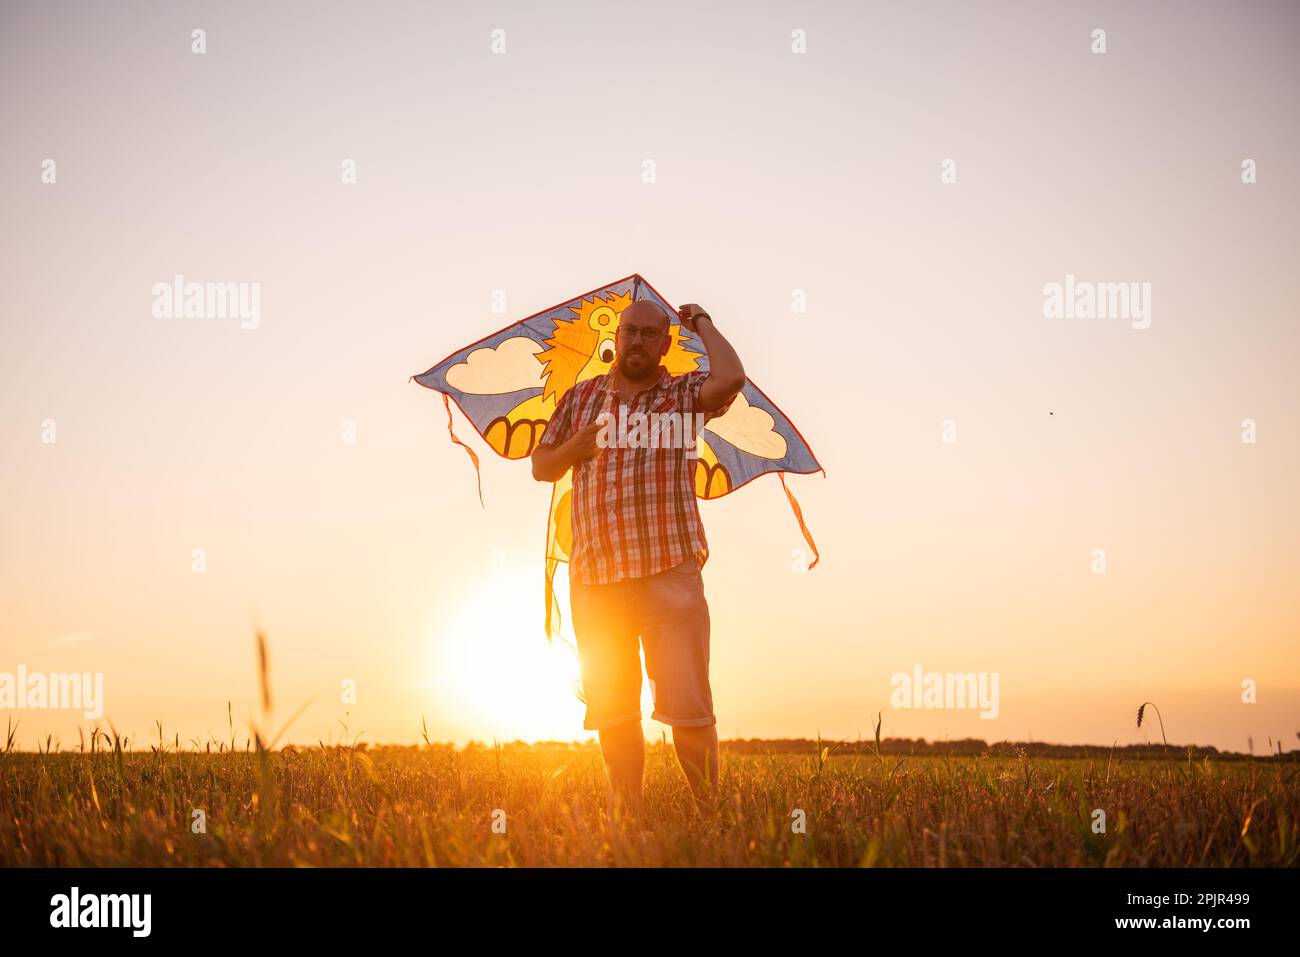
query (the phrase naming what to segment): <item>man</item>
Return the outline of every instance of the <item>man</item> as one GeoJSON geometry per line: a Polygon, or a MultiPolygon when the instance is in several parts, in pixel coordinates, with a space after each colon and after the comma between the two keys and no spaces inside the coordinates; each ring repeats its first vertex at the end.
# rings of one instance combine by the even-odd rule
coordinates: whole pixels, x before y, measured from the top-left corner
{"type": "Polygon", "coordinates": [[[570,601],[587,709],[583,728],[598,730],[605,764],[616,795],[633,813],[640,813],[645,752],[640,706],[642,677],[638,639],[642,643],[654,701],[653,719],[672,726],[675,751],[694,795],[703,806],[711,803],[718,781],[718,742],[708,675],[710,622],[701,573],[709,552],[695,496],[696,424],[725,413],[746,379],[739,357],[698,304],[679,308],[681,324],[699,339],[708,355],[710,369],[672,377],[659,362],[671,345],[669,314],[652,301],[636,301],[622,311],[615,341],[616,357],[610,372],[578,383],[563,395],[532,457],[534,479],[553,483],[574,467],[571,519],[570,601]],[[683,428],[666,430],[671,441],[608,441],[611,423],[635,420],[635,413],[651,416],[673,413],[683,428]]]}

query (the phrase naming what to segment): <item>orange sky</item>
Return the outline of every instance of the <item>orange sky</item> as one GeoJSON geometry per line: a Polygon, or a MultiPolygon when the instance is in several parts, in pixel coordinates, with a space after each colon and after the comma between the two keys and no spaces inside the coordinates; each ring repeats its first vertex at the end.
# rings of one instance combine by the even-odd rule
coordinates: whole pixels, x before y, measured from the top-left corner
{"type": "MultiPolygon", "coordinates": [[[[854,4],[737,6],[566,4],[564,17],[531,3],[445,11],[414,3],[361,12],[353,5],[139,6],[129,18],[96,4],[7,6],[0,14],[0,210],[3,549],[0,553],[0,670],[103,672],[106,720],[137,736],[224,737],[228,699],[242,732],[256,712],[255,625],[270,639],[276,726],[309,700],[289,738],[418,741],[422,715],[434,740],[586,738],[564,655],[549,656],[541,626],[547,486],[491,454],[457,413],[457,431],[483,458],[484,510],[465,451],[448,442],[441,401],[407,378],[493,329],[605,282],[639,271],[673,303],[702,302],[741,355],[750,376],[800,427],[828,474],[790,479],[823,556],[813,573],[797,573],[803,541],[775,477],[701,507],[713,555],[703,573],[713,618],[713,692],[722,736],[867,736],[880,709],[885,736],[1139,743],[1132,712],[1148,698],[1160,705],[1170,739],[1234,749],[1300,746],[1296,334],[1300,129],[1295,6],[1168,3],[1061,10],[954,3],[861,10],[854,4]],[[999,673],[1000,714],[890,708],[890,676],[923,669],[999,673]],[[199,281],[260,283],[260,323],[154,317],[151,287],[178,274],[199,281]],[[1044,283],[1083,281],[1151,283],[1152,322],[1044,319],[1044,283]],[[1088,50],[1095,27],[1108,31],[1105,55],[1088,50]],[[1258,682],[1257,703],[1241,703],[1242,680],[1258,682]],[[1240,182],[1244,158],[1257,161],[1258,182],[1240,182]],[[206,29],[207,53],[190,52],[194,28],[206,29]],[[790,52],[795,29],[807,31],[807,54],[790,52]],[[956,183],[940,182],[943,160],[956,160],[956,183]],[[492,30],[505,30],[506,53],[492,54],[492,30]]],[[[11,710],[25,748],[54,733],[68,746],[89,723],[68,711],[11,710]]]]}

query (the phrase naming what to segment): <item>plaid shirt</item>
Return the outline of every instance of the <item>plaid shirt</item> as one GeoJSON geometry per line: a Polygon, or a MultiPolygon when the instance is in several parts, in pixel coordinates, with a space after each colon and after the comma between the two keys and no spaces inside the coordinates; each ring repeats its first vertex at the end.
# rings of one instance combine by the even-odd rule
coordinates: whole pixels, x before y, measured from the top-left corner
{"type": "MultiPolygon", "coordinates": [[[[708,547],[698,510],[695,489],[696,445],[665,441],[678,447],[641,448],[621,447],[598,448],[593,456],[574,465],[571,517],[573,531],[570,579],[583,584],[600,584],[657,574],[693,557],[701,569],[707,560],[708,547]]],[[[597,421],[602,411],[618,414],[624,401],[605,374],[578,383],[563,394],[539,443],[551,448],[566,441],[579,429],[597,421]]],[[[697,371],[673,377],[660,365],[658,382],[636,394],[626,406],[630,433],[633,413],[674,413],[687,417],[699,412],[699,391],[709,372],[697,371]]],[[[703,413],[703,422],[726,413],[731,402],[720,410],[703,413]]],[[[700,421],[692,418],[691,429],[700,421]]]]}

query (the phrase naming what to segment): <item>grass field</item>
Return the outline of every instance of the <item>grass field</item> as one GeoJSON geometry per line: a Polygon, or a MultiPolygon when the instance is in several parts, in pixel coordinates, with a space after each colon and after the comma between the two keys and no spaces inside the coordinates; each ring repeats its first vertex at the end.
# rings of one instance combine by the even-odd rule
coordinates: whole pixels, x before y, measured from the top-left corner
{"type": "Polygon", "coordinates": [[[149,753],[102,745],[93,751],[0,754],[0,865],[369,866],[1295,866],[1300,858],[1300,767],[1293,761],[1188,759],[1134,760],[1123,757],[1066,759],[1020,755],[922,756],[843,754],[815,747],[804,753],[745,753],[723,747],[720,809],[711,816],[696,812],[670,747],[655,744],[647,755],[646,812],[641,820],[610,817],[599,751],[593,746],[508,745],[501,747],[330,747],[197,751],[158,747],[149,753]],[[1094,809],[1105,811],[1106,833],[1093,833],[1094,809]]]}

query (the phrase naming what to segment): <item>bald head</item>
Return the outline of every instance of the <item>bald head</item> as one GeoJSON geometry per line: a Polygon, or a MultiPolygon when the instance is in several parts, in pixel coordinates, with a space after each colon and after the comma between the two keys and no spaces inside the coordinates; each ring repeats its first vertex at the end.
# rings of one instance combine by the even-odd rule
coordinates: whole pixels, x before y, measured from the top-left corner
{"type": "Polygon", "coordinates": [[[655,302],[648,300],[640,300],[633,303],[624,309],[620,318],[620,323],[631,321],[636,325],[647,325],[657,322],[661,323],[661,328],[666,332],[671,321],[666,311],[655,302]]]}

